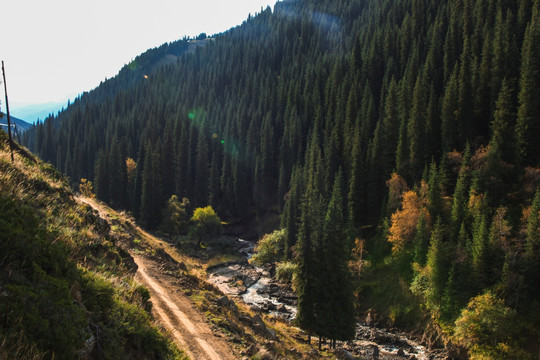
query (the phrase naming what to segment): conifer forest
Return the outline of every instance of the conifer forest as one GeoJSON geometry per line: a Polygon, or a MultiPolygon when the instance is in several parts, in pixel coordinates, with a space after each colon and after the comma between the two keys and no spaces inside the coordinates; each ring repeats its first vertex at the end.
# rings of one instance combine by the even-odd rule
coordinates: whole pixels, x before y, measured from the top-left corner
{"type": "Polygon", "coordinates": [[[91,92],[84,93],[59,114],[49,116],[24,133],[24,145],[69,176],[76,187],[82,178],[93,182],[97,197],[115,208],[128,211],[148,230],[158,230],[170,198],[189,199],[191,208],[210,206],[228,223],[255,227],[263,232],[285,229],[277,245],[278,261],[294,263],[298,308],[297,325],[311,334],[341,341],[354,337],[355,317],[371,309],[397,327],[426,331],[442,345],[457,346],[474,359],[537,359],[540,342],[540,0],[285,0],[252,16],[239,26],[212,38],[184,39],[145,52],[91,92]]]}

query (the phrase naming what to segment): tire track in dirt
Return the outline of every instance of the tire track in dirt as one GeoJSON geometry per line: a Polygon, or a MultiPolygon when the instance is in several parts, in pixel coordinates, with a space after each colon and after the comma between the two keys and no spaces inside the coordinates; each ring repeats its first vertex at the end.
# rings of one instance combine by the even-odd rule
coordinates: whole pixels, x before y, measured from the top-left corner
{"type": "Polygon", "coordinates": [[[164,325],[170,333],[179,346],[187,352],[191,359],[228,360],[236,359],[226,341],[214,335],[210,327],[205,321],[202,315],[191,303],[185,296],[174,289],[165,285],[160,284],[161,280],[159,274],[149,269],[153,265],[151,261],[132,255],[135,261],[138,266],[137,275],[138,280],[144,284],[150,291],[154,311],[164,325]]]}

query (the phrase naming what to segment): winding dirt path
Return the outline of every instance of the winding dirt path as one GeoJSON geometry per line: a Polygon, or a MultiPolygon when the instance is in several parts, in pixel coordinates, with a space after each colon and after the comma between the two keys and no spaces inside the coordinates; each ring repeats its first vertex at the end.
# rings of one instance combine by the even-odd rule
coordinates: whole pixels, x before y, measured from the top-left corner
{"type": "MultiPolygon", "coordinates": [[[[135,279],[146,286],[150,292],[154,316],[168,331],[179,348],[185,351],[191,360],[233,360],[237,359],[227,341],[212,331],[204,316],[193,304],[177,284],[178,279],[160,271],[160,266],[157,262],[139,255],[133,251],[128,250],[138,267],[135,279]]],[[[78,201],[88,205],[98,211],[101,218],[109,221],[109,214],[115,210],[104,207],[93,199],[78,197],[78,201]]],[[[156,238],[142,230],[135,224],[129,221],[133,230],[154,243],[161,243],[156,238]]]]}
{"type": "Polygon", "coordinates": [[[156,269],[156,264],[150,260],[137,256],[133,256],[138,268],[136,278],[150,290],[154,313],[170,333],[179,346],[187,352],[191,359],[206,359],[215,360],[228,359],[232,360],[236,358],[225,340],[215,335],[201,314],[190,301],[178,288],[171,284],[169,280],[156,269]]]}

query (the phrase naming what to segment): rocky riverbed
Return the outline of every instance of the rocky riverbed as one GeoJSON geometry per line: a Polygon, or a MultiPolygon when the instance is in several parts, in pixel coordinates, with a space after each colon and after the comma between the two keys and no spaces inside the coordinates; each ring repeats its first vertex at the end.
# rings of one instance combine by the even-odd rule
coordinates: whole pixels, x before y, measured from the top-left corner
{"type": "Polygon", "coordinates": [[[209,276],[208,280],[226,294],[239,297],[255,311],[260,312],[269,313],[291,321],[296,315],[296,296],[289,286],[279,283],[271,277],[270,269],[258,267],[254,266],[248,262],[251,256],[253,250],[254,244],[245,240],[239,239],[239,247],[238,251],[245,256],[246,259],[238,262],[228,263],[208,269],[209,276]]]}
{"type": "MultiPolygon", "coordinates": [[[[212,283],[227,295],[240,298],[254,310],[258,312],[268,313],[290,321],[296,316],[296,296],[289,286],[278,282],[271,277],[271,269],[253,266],[249,261],[255,244],[238,238],[237,251],[244,256],[243,260],[218,265],[207,269],[208,275],[208,281],[212,283]]],[[[401,359],[420,360],[443,359],[449,358],[447,353],[440,351],[429,351],[418,342],[395,330],[377,328],[371,323],[368,315],[365,321],[359,322],[357,329],[355,340],[344,343],[341,350],[342,354],[338,358],[355,359],[359,357],[363,359],[401,359]]]]}

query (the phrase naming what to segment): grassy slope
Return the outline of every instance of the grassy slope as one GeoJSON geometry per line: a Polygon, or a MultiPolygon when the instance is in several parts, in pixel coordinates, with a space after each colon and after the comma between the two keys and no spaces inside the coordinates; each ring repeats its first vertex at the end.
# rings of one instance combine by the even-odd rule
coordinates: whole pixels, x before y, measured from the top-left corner
{"type": "Polygon", "coordinates": [[[122,240],[110,228],[108,224],[100,219],[91,207],[77,202],[64,177],[49,165],[17,152],[13,165],[7,150],[4,133],[0,134],[0,239],[0,359],[71,359],[80,357],[93,359],[110,358],[173,359],[184,357],[152,322],[149,312],[148,291],[133,281],[134,265],[131,257],[116,244],[122,240]]]}

